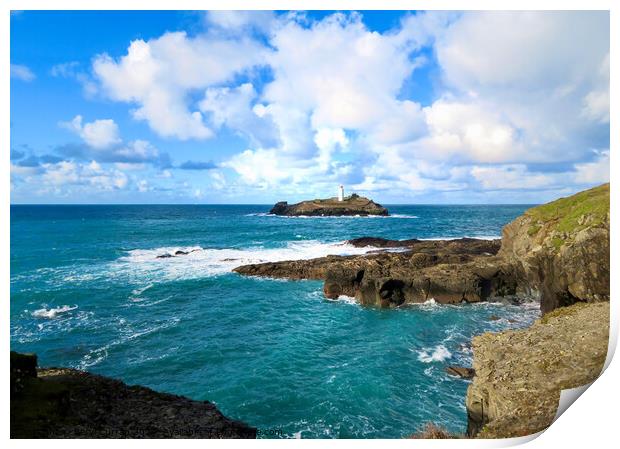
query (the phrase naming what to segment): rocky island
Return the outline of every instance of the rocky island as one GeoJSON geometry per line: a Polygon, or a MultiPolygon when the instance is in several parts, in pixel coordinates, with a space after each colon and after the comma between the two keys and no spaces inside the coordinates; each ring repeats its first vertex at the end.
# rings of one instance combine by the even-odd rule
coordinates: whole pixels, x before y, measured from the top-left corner
{"type": "Polygon", "coordinates": [[[387,209],[379,204],[369,199],[355,194],[341,198],[315,199],[289,205],[286,201],[276,203],[270,211],[270,214],[286,216],[386,216],[389,214],[387,209]]]}

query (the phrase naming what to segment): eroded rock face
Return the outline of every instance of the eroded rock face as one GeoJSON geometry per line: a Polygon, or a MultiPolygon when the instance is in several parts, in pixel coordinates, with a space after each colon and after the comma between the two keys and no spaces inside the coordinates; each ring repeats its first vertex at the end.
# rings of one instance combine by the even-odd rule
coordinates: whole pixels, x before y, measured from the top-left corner
{"type": "Polygon", "coordinates": [[[290,216],[366,216],[370,215],[385,216],[389,214],[387,209],[379,204],[367,198],[359,196],[354,194],[339,202],[336,198],[310,200],[290,205],[285,201],[276,203],[270,211],[270,214],[290,216]]]}
{"type": "Polygon", "coordinates": [[[388,308],[397,307],[406,303],[422,303],[432,298],[441,303],[479,302],[495,295],[514,294],[516,286],[511,273],[506,270],[495,255],[499,249],[499,241],[464,239],[444,241],[425,241],[411,240],[402,242],[371,238],[360,238],[349,243],[364,246],[375,242],[373,246],[407,248],[405,252],[391,252],[387,251],[358,256],[331,256],[308,260],[288,261],[239,266],[233,271],[246,275],[293,279],[324,279],[324,293],[327,298],[334,299],[342,295],[354,297],[362,304],[388,308]]]}
{"type": "Polygon", "coordinates": [[[521,290],[539,294],[543,313],[581,301],[590,302],[609,300],[610,275],[609,229],[609,183],[599,187],[528,210],[523,215],[504,227],[501,249],[499,255],[519,273],[519,286],[521,290]]]}
{"type": "Polygon", "coordinates": [[[609,334],[609,302],[587,304],[579,303],[569,307],[560,308],[544,316],[528,329],[484,334],[473,338],[473,344],[475,377],[468,389],[466,402],[468,413],[468,435],[484,438],[502,438],[524,436],[543,430],[551,424],[557,410],[561,390],[581,386],[594,381],[601,372],[606,357],[609,334]]]}
{"type": "Polygon", "coordinates": [[[36,366],[36,357],[11,354],[11,374],[18,369],[23,376],[21,389],[11,395],[11,438],[256,438],[256,429],[222,415],[213,403],[205,401],[194,401],[181,396],[156,392],[148,388],[137,386],[128,386],[120,381],[72,369],[58,368],[39,369],[33,373],[33,362],[36,366]]]}

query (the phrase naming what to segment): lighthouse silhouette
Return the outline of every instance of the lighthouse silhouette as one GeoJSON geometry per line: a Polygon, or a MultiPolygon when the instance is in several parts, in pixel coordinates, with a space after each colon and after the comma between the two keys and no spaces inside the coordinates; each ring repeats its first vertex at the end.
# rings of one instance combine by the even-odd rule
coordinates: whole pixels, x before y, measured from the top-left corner
{"type": "Polygon", "coordinates": [[[344,186],[342,185],[339,186],[338,195],[338,201],[342,202],[343,200],[344,202],[344,186]]]}

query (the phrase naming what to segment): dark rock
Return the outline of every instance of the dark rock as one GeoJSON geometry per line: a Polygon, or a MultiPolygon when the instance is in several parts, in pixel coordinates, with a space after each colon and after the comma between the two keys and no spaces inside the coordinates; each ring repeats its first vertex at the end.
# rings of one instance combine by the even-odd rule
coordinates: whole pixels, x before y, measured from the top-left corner
{"type": "Polygon", "coordinates": [[[168,258],[174,257],[174,256],[168,253],[164,253],[166,254],[157,255],[156,257],[157,259],[168,258]]]}
{"type": "Polygon", "coordinates": [[[354,215],[366,216],[371,215],[384,216],[388,216],[388,210],[379,204],[367,198],[354,194],[339,202],[336,198],[310,200],[290,205],[285,201],[279,202],[274,205],[270,211],[271,214],[289,216],[356,216],[354,215]]]}
{"type": "MultiPolygon", "coordinates": [[[[361,304],[392,308],[408,303],[420,303],[432,298],[441,303],[477,302],[507,291],[514,285],[508,273],[496,267],[499,263],[493,255],[499,248],[499,241],[464,239],[444,241],[418,241],[413,239],[404,241],[409,250],[402,252],[387,252],[355,256],[330,256],[314,259],[253,264],[237,267],[233,271],[246,275],[293,279],[324,279],[324,295],[332,300],[341,295],[355,297],[361,304]]],[[[388,246],[394,241],[366,237],[354,240],[360,245],[375,243],[388,246]]]]}
{"type": "Polygon", "coordinates": [[[347,243],[355,247],[366,247],[389,248],[408,247],[421,241],[416,239],[402,240],[392,240],[383,238],[373,237],[360,237],[362,238],[357,238],[347,241],[347,243]]]}
{"type": "Polygon", "coordinates": [[[12,351],[10,353],[10,389],[12,398],[15,396],[20,394],[29,380],[37,377],[37,373],[36,369],[37,365],[37,356],[34,354],[23,354],[12,351]]]}
{"type": "Polygon", "coordinates": [[[456,366],[447,366],[445,369],[446,373],[452,376],[459,377],[465,379],[472,379],[475,375],[475,370],[472,368],[456,366]]]}
{"type": "MultiPolygon", "coordinates": [[[[256,429],[222,415],[212,403],[205,401],[196,401],[180,396],[157,392],[141,386],[128,386],[120,381],[72,369],[58,368],[38,369],[38,377],[31,377],[20,394],[11,396],[10,413],[10,428],[11,438],[256,438],[256,429]]],[[[12,373],[15,366],[25,367],[31,375],[32,358],[14,357],[12,352],[12,373]]]]}
{"type": "Polygon", "coordinates": [[[174,254],[176,256],[183,255],[187,255],[190,253],[182,250],[177,250],[174,254]]]}

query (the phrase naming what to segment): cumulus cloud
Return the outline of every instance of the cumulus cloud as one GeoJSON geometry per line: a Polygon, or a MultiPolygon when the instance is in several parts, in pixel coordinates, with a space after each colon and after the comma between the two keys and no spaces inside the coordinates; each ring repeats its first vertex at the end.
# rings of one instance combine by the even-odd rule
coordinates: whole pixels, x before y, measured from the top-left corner
{"type": "Polygon", "coordinates": [[[219,29],[218,31],[225,30],[233,31],[237,32],[241,30],[254,29],[261,32],[267,32],[275,21],[275,14],[271,11],[257,11],[253,10],[243,11],[233,11],[213,10],[206,13],[206,20],[207,24],[219,29]]]}
{"type": "Polygon", "coordinates": [[[37,77],[28,66],[15,64],[10,64],[10,77],[16,79],[27,82],[33,81],[37,77]]]}
{"type": "Polygon", "coordinates": [[[170,32],[150,41],[136,40],[131,42],[126,55],[115,59],[106,54],[98,56],[93,62],[93,70],[105,94],[114,100],[135,104],[137,108],[133,112],[134,118],[146,121],[153,130],[162,136],[183,139],[205,139],[213,136],[212,130],[206,125],[202,114],[191,101],[191,94],[216,84],[229,81],[237,74],[263,63],[266,50],[263,46],[250,38],[228,39],[209,38],[205,36],[190,37],[184,32],[170,32]]]}
{"type": "Polygon", "coordinates": [[[119,130],[117,124],[112,119],[95,120],[95,121],[83,124],[83,119],[81,115],[77,115],[69,122],[61,124],[66,128],[69,129],[81,137],[88,146],[97,149],[105,149],[121,142],[119,135],[119,130]]]}
{"type": "MultiPolygon", "coordinates": [[[[609,24],[607,12],[572,11],[560,12],[436,12],[405,15],[396,27],[381,33],[368,29],[359,13],[337,13],[315,20],[301,13],[279,14],[259,12],[207,12],[205,32],[192,36],[177,31],[146,41],[136,39],[119,59],[103,54],[94,59],[93,70],[101,91],[111,99],[134,105],[133,118],[146,121],[158,135],[182,139],[206,139],[227,130],[241,136],[247,144],[217,166],[231,172],[248,188],[276,187],[281,191],[320,189],[343,181],[364,192],[493,191],[528,189],[565,189],[567,184],[592,184],[608,178],[609,150],[592,155],[591,148],[609,148],[609,24]],[[415,99],[423,96],[402,89],[427,65],[432,65],[434,97],[424,105],[415,99]]],[[[188,160],[178,168],[215,168],[188,160]]]]}
{"type": "Polygon", "coordinates": [[[124,172],[114,169],[105,169],[98,162],[94,161],[86,163],[82,163],[66,160],[62,160],[54,163],[45,163],[35,169],[32,167],[22,170],[16,166],[11,167],[12,174],[17,174],[25,176],[24,182],[27,184],[34,184],[40,189],[51,189],[59,193],[64,187],[71,186],[79,186],[99,190],[107,191],[123,189],[127,187],[129,180],[128,176],[124,172]]]}
{"type": "Polygon", "coordinates": [[[68,122],[63,122],[59,125],[79,135],[85,144],[69,144],[60,146],[55,150],[64,156],[84,160],[96,160],[102,162],[110,162],[128,164],[136,164],[149,163],[164,168],[172,167],[170,156],[166,153],[162,153],[148,141],[141,139],[137,139],[127,142],[122,141],[117,124],[111,119],[95,120],[84,124],[82,115],[78,115],[68,122]]]}

